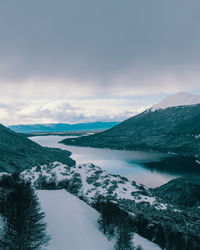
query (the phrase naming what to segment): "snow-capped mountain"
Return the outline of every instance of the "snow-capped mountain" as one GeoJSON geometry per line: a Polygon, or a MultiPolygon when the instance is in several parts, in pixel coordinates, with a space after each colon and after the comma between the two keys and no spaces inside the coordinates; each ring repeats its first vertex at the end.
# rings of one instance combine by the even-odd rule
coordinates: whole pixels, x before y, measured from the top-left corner
{"type": "Polygon", "coordinates": [[[180,106],[191,105],[200,104],[200,96],[198,95],[191,94],[186,92],[181,92],[167,97],[165,98],[160,102],[154,105],[150,108],[152,112],[153,111],[160,109],[163,109],[171,107],[180,106]]]}

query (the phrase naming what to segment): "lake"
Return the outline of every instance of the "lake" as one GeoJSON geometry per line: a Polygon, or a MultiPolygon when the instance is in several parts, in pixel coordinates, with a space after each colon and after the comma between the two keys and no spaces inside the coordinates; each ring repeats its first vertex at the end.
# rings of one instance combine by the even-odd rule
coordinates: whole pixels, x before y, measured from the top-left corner
{"type": "Polygon", "coordinates": [[[72,159],[76,160],[77,164],[86,163],[90,162],[100,167],[110,173],[114,174],[118,174],[126,177],[130,180],[134,180],[138,183],[142,183],[148,187],[156,187],[166,183],[170,180],[177,177],[187,175],[195,175],[200,174],[200,165],[196,163],[194,159],[189,157],[179,157],[175,155],[169,154],[149,152],[137,151],[126,151],[106,149],[100,149],[88,147],[69,146],[57,142],[73,136],[58,136],[50,135],[48,136],[38,136],[30,137],[30,139],[34,141],[43,146],[59,148],[73,152],[72,153],[72,159]]]}

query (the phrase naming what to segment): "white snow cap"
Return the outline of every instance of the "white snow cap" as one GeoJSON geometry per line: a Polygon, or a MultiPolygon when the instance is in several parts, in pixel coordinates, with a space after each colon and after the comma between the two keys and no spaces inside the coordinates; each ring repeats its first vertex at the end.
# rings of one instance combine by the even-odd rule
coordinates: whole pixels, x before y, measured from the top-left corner
{"type": "Polygon", "coordinates": [[[200,104],[200,95],[196,95],[185,92],[181,92],[167,97],[162,100],[162,101],[157,104],[153,105],[150,109],[152,111],[154,111],[160,109],[164,109],[170,107],[180,106],[191,105],[200,104]]]}

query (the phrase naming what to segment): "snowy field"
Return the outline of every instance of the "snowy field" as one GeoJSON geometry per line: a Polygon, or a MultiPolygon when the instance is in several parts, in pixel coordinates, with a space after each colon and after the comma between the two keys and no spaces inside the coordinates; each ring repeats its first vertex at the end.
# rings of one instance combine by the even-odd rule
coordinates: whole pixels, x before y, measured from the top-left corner
{"type": "MultiPolygon", "coordinates": [[[[114,243],[107,240],[107,239],[99,230],[97,221],[99,216],[98,212],[76,197],[64,190],[41,190],[37,192],[41,203],[41,206],[46,215],[46,219],[48,227],[48,233],[52,238],[49,245],[46,249],[47,250],[114,250],[114,243]]],[[[161,250],[157,245],[142,237],[135,233],[134,238],[134,245],[136,246],[140,245],[144,250],[161,250]]]]}

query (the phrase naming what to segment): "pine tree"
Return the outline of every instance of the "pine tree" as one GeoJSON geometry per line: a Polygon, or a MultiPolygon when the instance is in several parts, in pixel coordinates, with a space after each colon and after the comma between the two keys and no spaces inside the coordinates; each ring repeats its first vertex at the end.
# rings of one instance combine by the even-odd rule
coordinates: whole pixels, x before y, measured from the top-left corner
{"type": "Polygon", "coordinates": [[[117,241],[115,247],[116,250],[132,250],[134,249],[133,238],[133,232],[130,231],[129,223],[126,217],[122,216],[119,218],[121,223],[119,225],[118,223],[117,237],[117,241]]]}
{"type": "Polygon", "coordinates": [[[6,196],[2,210],[3,215],[6,219],[6,226],[4,236],[1,245],[1,250],[39,250],[43,246],[48,245],[49,238],[46,234],[46,225],[44,221],[44,214],[41,210],[39,202],[36,194],[34,190],[29,183],[27,183],[19,178],[19,176],[15,175],[11,177],[12,179],[12,184],[10,185],[11,189],[6,196]]]}

